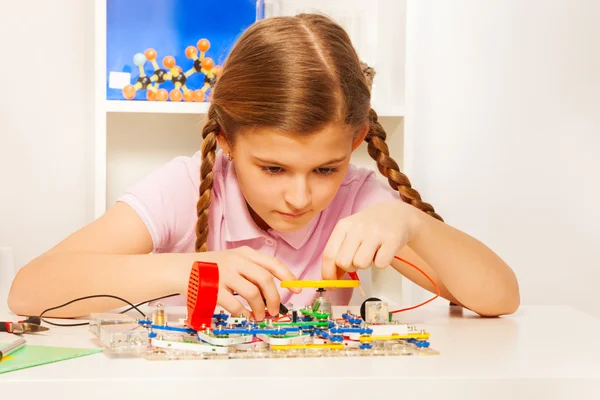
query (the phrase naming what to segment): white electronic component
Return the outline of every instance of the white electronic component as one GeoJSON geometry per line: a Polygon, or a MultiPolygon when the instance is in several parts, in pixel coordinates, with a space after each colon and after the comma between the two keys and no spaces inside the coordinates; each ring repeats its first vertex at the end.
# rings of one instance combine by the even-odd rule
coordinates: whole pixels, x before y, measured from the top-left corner
{"type": "Polygon", "coordinates": [[[365,305],[365,323],[378,323],[380,324],[385,323],[389,320],[389,315],[388,306],[387,302],[379,301],[368,301],[365,305]]]}
{"type": "Polygon", "coordinates": [[[310,335],[301,335],[290,337],[286,337],[278,338],[263,334],[257,334],[256,337],[271,345],[280,345],[299,344],[303,344],[307,343],[312,340],[310,335]]]}
{"type": "Polygon", "coordinates": [[[314,336],[311,342],[313,344],[324,344],[328,343],[328,340],[320,337],[314,336]]]}
{"type": "Polygon", "coordinates": [[[267,348],[267,343],[261,340],[256,340],[246,343],[242,343],[233,345],[233,346],[235,350],[244,351],[256,351],[263,350],[267,348]]]}
{"type": "MultiPolygon", "coordinates": [[[[252,341],[252,335],[241,335],[237,336],[231,335],[227,337],[217,337],[213,335],[206,334],[205,332],[199,331],[198,334],[198,338],[208,343],[219,346],[226,346],[238,344],[245,343],[252,341]]],[[[218,332],[217,330],[213,332],[218,332]]]]}
{"type": "Polygon", "coordinates": [[[248,319],[245,317],[231,317],[231,316],[227,319],[226,323],[229,325],[239,325],[245,322],[247,322],[248,319]]]}
{"type": "Polygon", "coordinates": [[[192,342],[170,341],[163,340],[157,339],[151,339],[151,343],[153,347],[176,350],[188,351],[196,353],[205,353],[228,354],[228,347],[213,346],[209,344],[198,342],[196,343],[192,342]]]}
{"type": "MultiPolygon", "coordinates": [[[[366,328],[374,330],[371,334],[373,336],[402,335],[406,335],[411,331],[410,327],[406,324],[367,324],[366,328]]],[[[358,333],[352,333],[348,335],[350,339],[355,340],[359,340],[361,335],[358,333]]]]}
{"type": "Polygon", "coordinates": [[[204,343],[179,342],[168,340],[152,339],[152,346],[164,349],[178,350],[189,351],[196,353],[207,353],[228,354],[228,348],[226,347],[212,346],[208,344],[204,343]]]}
{"type": "Polygon", "coordinates": [[[373,336],[380,335],[391,335],[395,334],[400,335],[406,335],[411,331],[410,327],[406,324],[385,324],[381,325],[375,324],[367,324],[367,328],[373,330],[372,334],[373,336]]]}
{"type": "Polygon", "coordinates": [[[354,340],[344,340],[343,343],[347,348],[359,348],[361,343],[357,340],[359,339],[354,339],[350,336],[351,337],[349,338],[354,340]]]}

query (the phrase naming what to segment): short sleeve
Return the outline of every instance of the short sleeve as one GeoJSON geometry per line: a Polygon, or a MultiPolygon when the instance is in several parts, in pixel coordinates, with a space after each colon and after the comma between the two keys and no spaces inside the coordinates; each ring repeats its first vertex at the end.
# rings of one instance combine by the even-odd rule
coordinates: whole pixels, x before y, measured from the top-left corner
{"type": "Polygon", "coordinates": [[[153,240],[153,252],[169,252],[185,241],[190,233],[191,227],[195,220],[194,211],[198,200],[199,164],[191,157],[177,157],[138,182],[117,200],[127,204],[135,210],[146,226],[153,240]]]}
{"type": "Polygon", "coordinates": [[[352,209],[352,215],[374,204],[396,200],[400,200],[399,193],[396,191],[385,181],[378,179],[373,171],[370,171],[365,179],[358,189],[352,209]]]}

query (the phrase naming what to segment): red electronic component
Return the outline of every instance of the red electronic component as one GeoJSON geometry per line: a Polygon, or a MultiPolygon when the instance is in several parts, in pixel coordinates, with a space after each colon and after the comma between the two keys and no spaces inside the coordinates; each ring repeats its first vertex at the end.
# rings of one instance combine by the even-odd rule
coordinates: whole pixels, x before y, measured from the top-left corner
{"type": "Polygon", "coordinates": [[[187,295],[187,308],[188,316],[186,321],[186,325],[195,330],[201,330],[203,325],[210,328],[212,318],[217,304],[219,276],[218,266],[214,263],[196,261],[193,265],[190,274],[187,295]]]}

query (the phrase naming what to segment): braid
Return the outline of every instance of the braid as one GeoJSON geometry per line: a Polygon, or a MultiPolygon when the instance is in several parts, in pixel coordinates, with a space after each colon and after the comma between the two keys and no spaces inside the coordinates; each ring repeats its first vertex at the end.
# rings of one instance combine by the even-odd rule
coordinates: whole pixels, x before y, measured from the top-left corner
{"type": "Polygon", "coordinates": [[[207,241],[209,230],[208,226],[209,218],[209,208],[211,201],[211,194],[213,186],[213,173],[212,173],[217,145],[217,136],[220,131],[220,127],[217,118],[215,107],[213,106],[209,108],[208,119],[204,126],[202,133],[203,140],[201,151],[201,158],[199,196],[197,207],[196,241],[195,246],[196,252],[207,252],[207,241]]]}
{"type": "Polygon", "coordinates": [[[420,195],[416,190],[412,188],[408,177],[401,172],[397,163],[389,155],[389,150],[385,140],[387,135],[380,123],[378,121],[378,116],[374,110],[370,109],[369,114],[370,128],[365,140],[368,144],[368,153],[377,163],[379,171],[387,178],[390,185],[393,189],[398,191],[402,200],[425,212],[431,216],[441,221],[444,221],[435,211],[432,205],[422,201],[420,195]]]}

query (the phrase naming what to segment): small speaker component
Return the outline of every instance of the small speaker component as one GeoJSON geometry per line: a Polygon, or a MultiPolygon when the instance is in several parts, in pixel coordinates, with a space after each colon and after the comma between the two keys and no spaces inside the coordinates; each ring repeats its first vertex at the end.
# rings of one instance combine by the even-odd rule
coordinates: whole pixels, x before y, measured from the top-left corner
{"type": "Polygon", "coordinates": [[[191,270],[188,284],[187,299],[187,315],[186,325],[190,328],[196,330],[200,330],[206,327],[210,327],[217,303],[219,278],[219,271],[216,263],[195,261],[191,270]]]}

